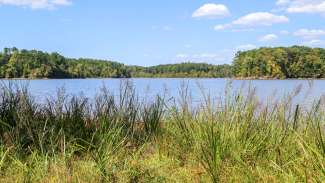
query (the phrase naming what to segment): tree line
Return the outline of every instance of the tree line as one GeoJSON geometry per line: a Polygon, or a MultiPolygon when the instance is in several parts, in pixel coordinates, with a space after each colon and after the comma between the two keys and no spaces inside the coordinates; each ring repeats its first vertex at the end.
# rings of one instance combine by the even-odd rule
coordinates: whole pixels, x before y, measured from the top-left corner
{"type": "Polygon", "coordinates": [[[73,59],[64,57],[57,53],[48,53],[40,51],[34,50],[20,50],[14,47],[15,48],[4,48],[3,52],[0,55],[0,77],[3,78],[76,78],[99,77],[108,77],[117,78],[130,77],[130,76],[125,65],[116,62],[100,60],[90,59],[73,59]]]}
{"type": "Polygon", "coordinates": [[[89,59],[83,58],[77,59],[67,58],[57,53],[48,53],[36,50],[26,50],[24,49],[20,50],[14,47],[15,48],[4,48],[3,52],[0,52],[0,78],[93,78],[97,77],[102,78],[119,78],[142,77],[229,77],[231,73],[230,65],[220,65],[220,66],[202,63],[186,63],[166,65],[162,65],[150,67],[131,66],[127,66],[121,63],[104,60],[89,59]]]}
{"type": "Polygon", "coordinates": [[[264,47],[257,49],[246,51],[238,51],[231,66],[227,64],[221,65],[216,65],[204,63],[185,63],[161,65],[147,67],[137,66],[128,66],[121,63],[106,60],[90,59],[83,58],[77,59],[65,57],[57,53],[48,53],[36,50],[29,50],[13,48],[4,48],[0,55],[0,78],[97,78],[119,78],[142,77],[195,77],[218,78],[232,77],[241,78],[273,78],[277,79],[292,78],[325,78],[325,49],[321,48],[311,48],[303,46],[294,46],[290,47],[278,47],[270,48],[264,47]]]}
{"type": "Polygon", "coordinates": [[[131,66],[129,66],[129,69],[133,77],[162,77],[169,78],[173,77],[180,78],[186,78],[190,77],[201,78],[216,78],[231,77],[232,73],[231,66],[226,64],[224,65],[215,65],[203,63],[192,63],[188,63],[170,64],[153,66],[149,67],[131,66]]]}
{"type": "Polygon", "coordinates": [[[237,53],[234,59],[233,66],[233,73],[235,77],[250,78],[276,78],[280,79],[289,78],[325,78],[325,49],[321,48],[311,48],[303,46],[294,46],[290,47],[261,48],[237,53]]]}

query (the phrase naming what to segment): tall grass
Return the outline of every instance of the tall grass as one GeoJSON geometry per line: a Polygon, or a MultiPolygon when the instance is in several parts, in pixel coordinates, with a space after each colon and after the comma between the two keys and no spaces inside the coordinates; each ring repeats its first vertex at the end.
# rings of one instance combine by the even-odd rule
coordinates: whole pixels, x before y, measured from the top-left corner
{"type": "Polygon", "coordinates": [[[63,89],[58,90],[56,97],[40,102],[29,92],[28,87],[10,83],[1,85],[0,92],[0,182],[167,182],[325,182],[325,159],[324,108],[322,100],[318,100],[308,108],[293,102],[293,97],[299,93],[299,89],[278,102],[272,101],[263,104],[257,99],[254,89],[250,90],[247,95],[227,90],[224,97],[215,101],[211,95],[202,92],[204,101],[198,105],[193,104],[189,88],[185,84],[180,91],[180,97],[174,103],[159,95],[147,101],[141,100],[131,82],[122,83],[119,93],[114,93],[103,87],[95,98],[91,99],[80,96],[68,96],[63,89]]]}

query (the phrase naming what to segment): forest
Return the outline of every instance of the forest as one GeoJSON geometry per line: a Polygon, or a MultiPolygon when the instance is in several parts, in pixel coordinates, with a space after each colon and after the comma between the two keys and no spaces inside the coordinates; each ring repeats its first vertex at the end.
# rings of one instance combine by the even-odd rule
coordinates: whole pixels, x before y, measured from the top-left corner
{"type": "Polygon", "coordinates": [[[290,47],[261,48],[253,50],[242,52],[238,52],[234,58],[233,67],[233,73],[235,77],[240,78],[268,78],[279,79],[302,78],[325,78],[325,49],[321,48],[311,48],[303,46],[294,46],[290,47]]]}
{"type": "Polygon", "coordinates": [[[57,53],[48,53],[36,50],[26,50],[24,49],[20,50],[14,47],[15,48],[4,48],[3,52],[0,53],[0,78],[119,78],[142,77],[231,77],[231,69],[230,65],[216,65],[201,63],[186,63],[163,65],[149,67],[133,66],[127,66],[121,63],[103,60],[80,58],[80,59],[67,58],[57,53]]]}
{"type": "Polygon", "coordinates": [[[20,50],[14,47],[15,48],[5,48],[1,54],[0,52],[0,77],[3,78],[76,78],[99,77],[121,78],[126,77],[131,77],[127,71],[126,67],[122,64],[115,62],[101,60],[89,59],[74,59],[66,58],[57,53],[46,53],[41,51],[33,50],[20,50]]]}
{"type": "Polygon", "coordinates": [[[132,77],[154,77],[163,78],[161,77],[168,78],[172,77],[177,78],[186,78],[190,77],[201,78],[218,78],[231,77],[232,73],[231,66],[226,64],[222,65],[215,65],[203,63],[193,63],[187,62],[189,63],[172,64],[160,65],[148,67],[133,66],[129,66],[130,74],[131,72],[132,77]]]}
{"type": "Polygon", "coordinates": [[[303,46],[294,46],[290,47],[263,47],[258,49],[237,52],[232,64],[216,65],[204,63],[191,63],[191,62],[144,67],[140,66],[130,66],[117,62],[104,60],[81,58],[77,59],[64,57],[58,53],[48,53],[36,50],[29,50],[13,48],[4,48],[0,55],[0,78],[119,78],[142,77],[188,78],[190,77],[201,78],[240,78],[273,79],[306,78],[325,78],[325,49],[321,48],[311,48],[303,46]]]}

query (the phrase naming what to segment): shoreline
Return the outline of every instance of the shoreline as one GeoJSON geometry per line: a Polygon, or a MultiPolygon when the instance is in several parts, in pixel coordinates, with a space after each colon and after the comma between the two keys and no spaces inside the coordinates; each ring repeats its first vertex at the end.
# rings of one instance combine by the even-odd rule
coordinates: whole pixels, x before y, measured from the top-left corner
{"type": "Polygon", "coordinates": [[[223,78],[203,77],[140,77],[120,78],[106,78],[98,77],[95,77],[91,78],[0,78],[0,80],[9,80],[7,81],[14,80],[12,81],[17,80],[17,81],[22,80],[86,80],[107,79],[219,79],[244,81],[245,80],[249,81],[249,80],[253,81],[255,80],[256,81],[261,80],[259,81],[276,80],[284,80],[282,81],[289,80],[325,80],[325,78],[286,78],[282,79],[274,78],[264,78],[246,77],[248,78],[240,77],[227,77],[223,78]]]}

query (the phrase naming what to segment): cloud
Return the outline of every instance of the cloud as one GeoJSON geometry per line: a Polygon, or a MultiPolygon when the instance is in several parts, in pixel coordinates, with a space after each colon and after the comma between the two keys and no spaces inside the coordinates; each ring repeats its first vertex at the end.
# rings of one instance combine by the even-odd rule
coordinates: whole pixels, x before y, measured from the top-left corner
{"type": "Polygon", "coordinates": [[[189,62],[187,61],[196,62],[202,62],[218,64],[225,63],[229,63],[232,61],[234,54],[233,50],[228,50],[224,49],[226,50],[222,50],[211,53],[212,52],[198,53],[194,53],[190,54],[182,53],[177,54],[174,59],[175,62],[189,62]]]}
{"type": "Polygon", "coordinates": [[[316,40],[311,40],[303,42],[303,45],[314,47],[318,46],[322,46],[325,45],[325,41],[324,40],[314,39],[316,40]]]}
{"type": "Polygon", "coordinates": [[[60,5],[67,6],[72,4],[71,1],[67,0],[53,0],[52,3],[56,5],[60,5]]]}
{"type": "Polygon", "coordinates": [[[214,52],[196,53],[198,54],[192,53],[193,54],[185,53],[180,53],[175,56],[174,59],[175,62],[189,62],[187,61],[200,63],[202,62],[216,64],[230,64],[233,60],[234,57],[238,51],[245,51],[255,49],[257,48],[257,46],[252,44],[245,44],[235,47],[236,48],[217,50],[219,51],[214,52]]]}
{"type": "Polygon", "coordinates": [[[241,45],[236,47],[236,50],[239,51],[244,51],[253,49],[257,48],[257,46],[252,44],[244,44],[246,45],[241,45]]]}
{"type": "Polygon", "coordinates": [[[231,32],[251,32],[256,30],[253,28],[240,28],[238,29],[234,28],[236,29],[231,29],[231,32]]]}
{"type": "Polygon", "coordinates": [[[233,28],[232,28],[232,27],[234,26],[231,24],[219,24],[221,25],[216,25],[214,28],[214,30],[219,31],[221,31],[226,29],[231,28],[233,29],[230,30],[232,31],[230,32],[250,32],[256,30],[252,28],[233,28]]]}
{"type": "Polygon", "coordinates": [[[190,55],[186,54],[184,54],[180,53],[182,54],[178,54],[177,53],[176,58],[182,58],[197,59],[195,60],[201,59],[205,59],[203,60],[209,59],[213,59],[218,57],[221,55],[209,53],[195,54],[190,55]]]}
{"type": "Polygon", "coordinates": [[[289,35],[290,33],[290,32],[286,30],[284,30],[280,31],[280,34],[283,35],[289,35]]]}
{"type": "Polygon", "coordinates": [[[276,5],[281,6],[287,5],[292,1],[290,0],[278,0],[276,3],[276,5]]]}
{"type": "Polygon", "coordinates": [[[325,1],[321,2],[317,2],[303,1],[295,1],[293,2],[292,2],[291,6],[288,7],[287,12],[292,13],[319,13],[324,14],[325,12],[325,1]]]}
{"type": "Polygon", "coordinates": [[[265,26],[270,26],[274,24],[286,23],[289,22],[289,18],[285,17],[287,16],[279,15],[275,15],[271,13],[267,12],[254,12],[256,13],[251,13],[241,17],[234,21],[230,23],[226,24],[217,25],[213,28],[216,30],[222,30],[236,26],[246,27],[265,26]]]}
{"type": "Polygon", "coordinates": [[[222,30],[232,27],[232,25],[230,24],[219,24],[221,25],[217,25],[213,28],[218,31],[218,30],[222,30]]]}
{"type": "Polygon", "coordinates": [[[322,36],[325,36],[325,30],[317,29],[301,29],[293,33],[294,36],[302,37],[303,39],[310,40],[316,39],[322,36]]]}
{"type": "Polygon", "coordinates": [[[165,31],[172,31],[173,29],[173,27],[169,26],[164,26],[161,28],[165,31]]]}
{"type": "Polygon", "coordinates": [[[317,13],[325,15],[325,1],[323,0],[279,0],[275,3],[279,6],[283,8],[284,8],[285,11],[289,13],[304,13],[317,14],[317,13]]]}
{"type": "Polygon", "coordinates": [[[293,33],[294,36],[301,37],[303,40],[302,46],[303,45],[309,46],[313,47],[320,46],[325,46],[325,40],[321,38],[325,37],[325,30],[319,29],[300,29],[293,33]]]}
{"type": "Polygon", "coordinates": [[[17,6],[28,7],[34,9],[53,9],[59,6],[67,6],[72,4],[73,3],[69,0],[0,0],[0,5],[8,5],[17,6]]]}
{"type": "Polygon", "coordinates": [[[186,58],[190,57],[186,54],[184,54],[180,53],[182,54],[178,54],[177,53],[176,58],[186,58]]]}
{"type": "Polygon", "coordinates": [[[151,26],[152,31],[153,30],[166,31],[167,32],[175,30],[174,29],[174,27],[167,25],[163,25],[165,26],[151,26]]]}
{"type": "Polygon", "coordinates": [[[252,13],[239,18],[232,23],[235,25],[254,26],[258,25],[269,26],[273,24],[284,23],[290,22],[289,21],[289,19],[285,16],[281,16],[275,15],[271,13],[265,12],[255,12],[257,13],[252,13]]]}
{"type": "Polygon", "coordinates": [[[205,4],[195,11],[192,15],[193,18],[220,18],[225,17],[230,15],[230,12],[226,6],[222,4],[218,4],[208,3],[209,4],[205,4]]]}
{"type": "Polygon", "coordinates": [[[260,38],[259,39],[260,42],[268,42],[273,41],[279,38],[278,37],[278,36],[274,34],[269,34],[267,35],[266,35],[260,38]]]}

